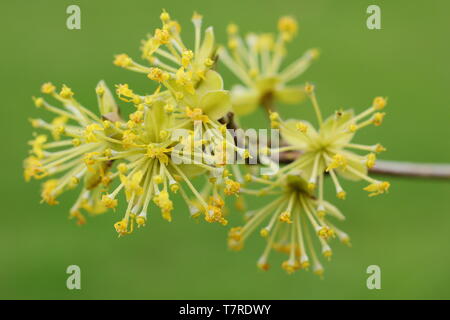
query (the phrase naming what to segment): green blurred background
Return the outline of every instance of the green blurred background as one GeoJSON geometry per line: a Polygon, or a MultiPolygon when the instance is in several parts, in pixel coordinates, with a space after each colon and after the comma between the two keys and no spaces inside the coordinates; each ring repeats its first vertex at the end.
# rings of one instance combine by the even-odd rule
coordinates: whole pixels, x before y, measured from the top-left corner
{"type": "MultiPolygon", "coordinates": [[[[350,195],[346,201],[333,200],[347,216],[347,221],[339,225],[351,235],[353,247],[348,248],[335,241],[333,262],[325,262],[325,279],[321,280],[310,272],[299,272],[290,276],[278,267],[284,257],[275,253],[272,257],[272,269],[264,274],[254,266],[265,244],[255,234],[242,252],[232,252],[226,249],[226,227],[192,222],[183,203],[177,204],[173,223],[166,223],[154,209],[148,226],[128,237],[118,239],[112,225],[121,216],[121,210],[88,220],[87,226],[79,227],[66,218],[76,193],[61,196],[61,205],[52,207],[40,203],[38,182],[25,183],[22,176],[22,161],[27,155],[27,142],[33,132],[26,118],[44,115],[34,108],[30,96],[39,94],[40,85],[46,81],[72,86],[80,102],[95,109],[94,86],[102,78],[110,85],[126,82],[138,92],[150,92],[149,81],[143,76],[112,66],[112,55],[125,52],[138,59],[140,40],[160,24],[158,17],[162,7],[182,23],[185,37],[192,38],[190,18],[194,9],[203,14],[206,25],[214,25],[218,41],[225,41],[225,26],[231,21],[238,23],[242,31],[273,31],[280,15],[291,14],[299,19],[301,34],[288,49],[291,61],[310,47],[321,48],[321,57],[298,82],[311,81],[317,84],[320,103],[327,113],[342,107],[352,107],[360,111],[377,95],[389,96],[388,116],[383,126],[366,130],[357,136],[356,142],[383,143],[389,150],[383,155],[385,159],[437,162],[450,162],[450,64],[449,59],[450,3],[446,1],[366,1],[301,0],[255,1],[177,1],[33,0],[2,1],[0,27],[2,36],[1,65],[1,125],[2,211],[0,239],[0,298],[50,299],[113,298],[138,299],[437,299],[450,298],[450,184],[443,181],[390,178],[392,185],[390,194],[370,199],[362,189],[364,183],[343,183],[350,195]],[[82,273],[82,291],[70,291],[65,287],[67,265],[80,265],[82,273]],[[369,4],[379,4],[382,11],[382,30],[371,31],[366,28],[366,9],[369,4]],[[366,289],[366,267],[374,263],[382,268],[382,290],[366,289]],[[66,29],[66,9],[71,3],[81,6],[82,30],[66,29]]],[[[310,107],[304,105],[280,109],[285,116],[311,117],[310,107]]],[[[248,126],[262,127],[262,113],[244,120],[248,126]]],[[[240,213],[232,212],[231,226],[241,223],[240,213]]],[[[257,208],[267,202],[264,198],[252,199],[252,205],[257,208]]],[[[227,88],[236,79],[224,72],[227,88]]]]}

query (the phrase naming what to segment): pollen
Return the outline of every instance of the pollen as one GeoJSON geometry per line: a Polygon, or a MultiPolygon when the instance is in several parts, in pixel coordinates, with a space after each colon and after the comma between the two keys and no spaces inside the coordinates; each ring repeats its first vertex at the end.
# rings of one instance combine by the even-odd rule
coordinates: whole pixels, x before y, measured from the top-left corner
{"type": "Polygon", "coordinates": [[[279,19],[278,24],[278,28],[281,33],[286,41],[290,41],[295,35],[297,33],[298,27],[297,21],[292,17],[288,16],[284,16],[279,19]]]}
{"type": "Polygon", "coordinates": [[[136,216],[136,222],[138,226],[138,227],[145,226],[146,224],[146,218],[142,216],[138,216],[137,218],[136,216]]]}
{"type": "Polygon", "coordinates": [[[170,20],[170,16],[169,13],[164,10],[160,15],[160,18],[163,23],[165,23],[169,21],[170,20]]]}
{"type": "Polygon", "coordinates": [[[116,208],[118,203],[117,199],[112,198],[110,195],[103,195],[102,198],[102,202],[105,207],[110,208],[116,208]]]}
{"type": "Polygon", "coordinates": [[[47,139],[48,139],[46,135],[37,135],[35,139],[29,142],[29,143],[32,147],[32,151],[38,158],[42,158],[44,157],[43,146],[47,141],[47,139]]]}
{"type": "Polygon", "coordinates": [[[317,230],[319,236],[324,239],[327,239],[333,236],[334,235],[333,230],[326,226],[322,226],[324,227],[319,228],[318,232],[317,230]]]}
{"type": "Polygon", "coordinates": [[[368,168],[373,168],[375,166],[376,160],[376,155],[373,153],[371,153],[367,155],[367,157],[366,164],[368,168]]]}
{"type": "Polygon", "coordinates": [[[234,195],[239,193],[241,188],[241,186],[239,182],[234,181],[230,179],[227,179],[225,182],[226,185],[224,191],[226,195],[234,195]]]}
{"type": "Polygon", "coordinates": [[[208,122],[209,120],[208,116],[203,114],[203,113],[202,109],[198,108],[190,109],[192,108],[186,107],[186,115],[193,120],[196,121],[208,122]]]}
{"type": "Polygon", "coordinates": [[[385,181],[383,182],[380,181],[380,182],[373,183],[364,188],[364,190],[370,192],[369,197],[375,196],[381,194],[388,192],[388,191],[390,187],[390,183],[385,181]]]}
{"type": "Polygon", "coordinates": [[[135,123],[141,123],[143,120],[144,113],[141,111],[137,111],[129,115],[130,120],[134,122],[135,123]]]}
{"type": "Polygon", "coordinates": [[[312,182],[309,182],[307,186],[307,187],[309,191],[313,191],[315,190],[317,186],[316,183],[312,182]]]}
{"type": "Polygon", "coordinates": [[[278,121],[280,118],[278,113],[276,112],[271,112],[269,116],[269,119],[272,121],[278,121]]]}
{"type": "Polygon", "coordinates": [[[203,16],[200,14],[196,12],[194,12],[192,18],[193,21],[198,20],[196,21],[201,20],[202,20],[203,16]]]}
{"type": "Polygon", "coordinates": [[[95,152],[89,152],[91,153],[87,153],[84,155],[84,159],[83,159],[86,165],[86,166],[90,166],[94,165],[97,161],[97,160],[93,158],[98,154],[95,152]]]}
{"type": "Polygon", "coordinates": [[[115,56],[114,65],[125,68],[131,65],[133,61],[132,60],[127,54],[120,54],[115,56]]]}
{"type": "Polygon", "coordinates": [[[207,58],[204,63],[206,67],[210,68],[214,65],[215,61],[209,58],[207,58]]]}
{"type": "Polygon", "coordinates": [[[279,218],[280,220],[280,221],[290,224],[292,223],[291,216],[291,212],[287,211],[285,211],[281,213],[279,218]]]}
{"type": "Polygon", "coordinates": [[[282,268],[289,274],[291,274],[295,272],[295,271],[299,269],[299,266],[297,262],[296,264],[296,261],[287,260],[289,261],[284,261],[282,264],[282,268]]]}
{"type": "Polygon", "coordinates": [[[338,167],[343,167],[343,168],[347,165],[348,161],[347,160],[343,155],[337,154],[333,156],[332,160],[329,164],[326,170],[327,172],[333,169],[340,168],[338,167]]]}
{"type": "Polygon", "coordinates": [[[378,112],[373,115],[373,120],[372,120],[375,126],[380,126],[382,124],[384,116],[385,116],[385,113],[378,112]]]}
{"type": "Polygon", "coordinates": [[[120,99],[124,100],[124,101],[128,102],[129,100],[123,98],[123,97],[132,98],[134,97],[134,95],[133,91],[129,88],[128,84],[118,84],[120,85],[116,85],[116,92],[120,99]]]}
{"type": "Polygon", "coordinates": [[[118,171],[122,174],[125,174],[128,170],[128,168],[126,164],[124,163],[120,163],[117,167],[118,171]]]}
{"type": "Polygon", "coordinates": [[[228,235],[229,237],[230,238],[234,240],[239,241],[243,238],[242,237],[241,230],[242,232],[242,227],[235,227],[231,228],[228,235]]]}
{"type": "Polygon", "coordinates": [[[119,233],[119,235],[124,235],[128,234],[128,222],[126,220],[122,220],[117,222],[114,224],[114,227],[117,233],[119,233]]]}
{"type": "Polygon", "coordinates": [[[312,94],[314,92],[315,86],[311,84],[310,85],[309,83],[305,85],[304,89],[305,93],[310,94],[312,94]]]}
{"type": "Polygon", "coordinates": [[[155,81],[160,82],[160,83],[165,81],[169,79],[170,77],[170,75],[162,70],[158,68],[151,68],[149,73],[148,74],[148,78],[155,81]]]}
{"type": "Polygon", "coordinates": [[[189,65],[194,56],[194,53],[190,50],[185,50],[182,55],[182,66],[185,68],[187,68],[189,65]]]}
{"type": "Polygon", "coordinates": [[[34,101],[36,107],[39,108],[43,106],[44,106],[44,102],[43,98],[39,97],[40,98],[35,98],[34,101]]]}
{"type": "Polygon", "coordinates": [[[154,38],[161,44],[165,44],[169,43],[170,39],[170,35],[168,31],[163,29],[156,29],[155,32],[154,38]]]}
{"type": "Polygon", "coordinates": [[[239,30],[237,25],[233,23],[232,23],[227,26],[227,32],[229,35],[233,35],[237,34],[239,30]]]}
{"type": "Polygon", "coordinates": [[[57,186],[58,188],[59,182],[57,179],[50,179],[52,180],[47,180],[43,185],[41,196],[43,200],[44,201],[48,204],[50,205],[54,205],[58,204],[58,201],[56,201],[56,195],[57,197],[56,190],[57,186]]]}
{"type": "Polygon", "coordinates": [[[375,151],[378,153],[386,151],[386,148],[380,144],[377,144],[375,147],[375,151]]]}
{"type": "Polygon", "coordinates": [[[303,133],[307,133],[308,129],[308,127],[305,123],[301,122],[298,122],[296,125],[296,129],[301,132],[303,133]]]}
{"type": "Polygon", "coordinates": [[[373,107],[375,110],[379,110],[383,109],[387,105],[387,101],[386,98],[380,97],[376,97],[373,102],[373,107]]]}
{"type": "Polygon", "coordinates": [[[51,94],[55,92],[56,88],[51,82],[46,82],[48,83],[44,83],[41,88],[41,92],[45,94],[51,94]]]}
{"type": "Polygon", "coordinates": [[[63,99],[70,99],[72,98],[74,94],[70,88],[65,85],[64,84],[59,94],[63,99]]]}
{"type": "Polygon", "coordinates": [[[37,157],[28,157],[24,162],[24,177],[26,181],[30,181],[32,177],[33,178],[38,179],[44,178],[47,174],[47,171],[43,168],[42,164],[37,157]]]}
{"type": "Polygon", "coordinates": [[[346,195],[347,195],[345,191],[339,191],[337,194],[337,198],[342,199],[340,200],[344,200],[346,199],[346,195]]]}
{"type": "Polygon", "coordinates": [[[133,147],[135,144],[135,142],[138,137],[135,133],[130,130],[125,130],[122,137],[122,143],[123,147],[127,149],[133,147]]]}
{"type": "Polygon", "coordinates": [[[143,176],[143,172],[141,171],[137,171],[137,172],[131,175],[131,178],[123,176],[121,176],[121,180],[124,185],[127,192],[128,196],[127,198],[131,198],[132,195],[135,194],[139,195],[142,194],[143,190],[140,184],[140,182],[143,176]]]}
{"type": "Polygon", "coordinates": [[[258,262],[257,265],[258,268],[264,271],[268,271],[270,269],[270,265],[268,263],[264,262],[258,262]]]}
{"type": "Polygon", "coordinates": [[[167,153],[169,153],[173,150],[171,149],[161,147],[157,147],[153,145],[149,145],[147,148],[147,153],[146,153],[149,158],[156,158],[164,164],[167,164],[169,160],[167,153]]]}
{"type": "Polygon", "coordinates": [[[264,228],[260,230],[260,236],[264,238],[267,238],[269,234],[269,230],[266,228],[264,228]]]}
{"type": "Polygon", "coordinates": [[[170,222],[171,221],[171,217],[170,213],[173,209],[173,204],[171,200],[169,199],[169,195],[167,191],[161,191],[158,195],[154,197],[154,202],[161,208],[163,215],[164,218],[170,222]]]}

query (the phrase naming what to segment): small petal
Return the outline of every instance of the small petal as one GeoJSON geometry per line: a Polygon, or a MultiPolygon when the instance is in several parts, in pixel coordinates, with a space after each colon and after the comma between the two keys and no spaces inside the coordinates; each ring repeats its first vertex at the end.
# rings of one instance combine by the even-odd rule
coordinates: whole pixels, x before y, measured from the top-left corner
{"type": "Polygon", "coordinates": [[[207,115],[211,120],[217,120],[221,118],[231,111],[231,98],[229,92],[222,90],[217,91],[211,91],[204,95],[201,99],[199,107],[202,109],[203,113],[207,115]]]}
{"type": "Polygon", "coordinates": [[[253,112],[259,105],[259,95],[257,91],[245,88],[245,87],[239,85],[233,87],[232,94],[232,101],[233,109],[234,113],[240,116],[248,114],[253,112]]]}
{"type": "Polygon", "coordinates": [[[276,99],[283,103],[290,104],[294,104],[302,102],[305,99],[306,95],[304,91],[304,87],[302,86],[285,86],[287,87],[280,88],[275,91],[276,97],[276,99]]]}

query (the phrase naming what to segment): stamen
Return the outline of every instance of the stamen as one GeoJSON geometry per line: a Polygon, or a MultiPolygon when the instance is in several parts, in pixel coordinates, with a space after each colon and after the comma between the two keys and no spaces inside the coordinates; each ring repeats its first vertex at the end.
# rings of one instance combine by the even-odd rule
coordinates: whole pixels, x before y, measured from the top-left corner
{"type": "Polygon", "coordinates": [[[329,173],[335,186],[337,198],[344,200],[346,196],[346,193],[342,188],[334,171],[333,169],[329,170],[329,173]]]}
{"type": "Polygon", "coordinates": [[[317,100],[315,93],[315,89],[313,85],[309,84],[308,83],[305,87],[305,91],[308,96],[310,99],[313,105],[319,125],[320,126],[322,125],[323,121],[322,115],[317,100]]]}
{"type": "Polygon", "coordinates": [[[227,51],[223,48],[219,48],[218,53],[221,60],[235,75],[237,77],[244,83],[249,87],[253,87],[254,85],[253,81],[251,79],[247,74],[243,68],[234,62],[234,60],[229,56],[227,51]]]}

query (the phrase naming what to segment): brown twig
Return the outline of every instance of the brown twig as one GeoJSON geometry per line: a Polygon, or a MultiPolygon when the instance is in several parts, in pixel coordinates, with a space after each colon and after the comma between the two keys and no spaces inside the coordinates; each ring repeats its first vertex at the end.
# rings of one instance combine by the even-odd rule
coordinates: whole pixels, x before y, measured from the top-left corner
{"type": "MultiPolygon", "coordinates": [[[[378,160],[375,166],[369,170],[370,173],[379,175],[409,177],[414,178],[439,179],[450,179],[450,164],[413,163],[409,162],[398,161],[378,160]]],[[[290,163],[301,157],[301,152],[291,151],[287,151],[279,153],[279,162],[285,164],[290,163]]],[[[226,122],[229,129],[238,129],[238,127],[234,121],[234,113],[229,113],[224,121],[226,122]]],[[[267,111],[274,111],[271,103],[265,102],[264,106],[267,111]]],[[[282,141],[279,145],[286,145],[282,141]]]]}
{"type": "Polygon", "coordinates": [[[378,160],[376,164],[370,171],[371,173],[383,175],[398,176],[409,177],[422,178],[445,179],[450,179],[450,164],[442,164],[420,163],[403,162],[399,161],[378,160]]]}
{"type": "Polygon", "coordinates": [[[270,113],[275,111],[275,109],[273,103],[273,93],[269,92],[263,96],[261,100],[261,104],[264,108],[268,116],[270,115],[270,113]]]}

